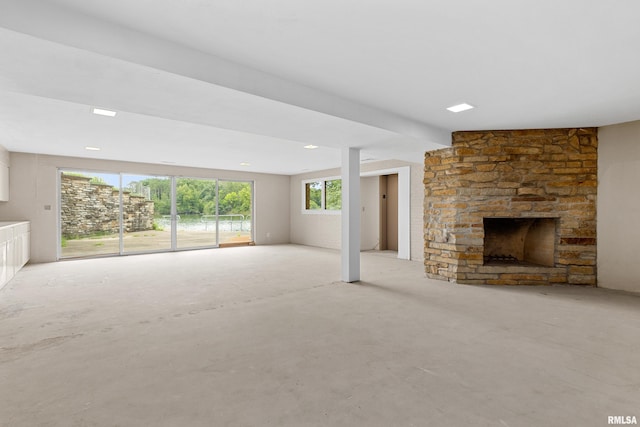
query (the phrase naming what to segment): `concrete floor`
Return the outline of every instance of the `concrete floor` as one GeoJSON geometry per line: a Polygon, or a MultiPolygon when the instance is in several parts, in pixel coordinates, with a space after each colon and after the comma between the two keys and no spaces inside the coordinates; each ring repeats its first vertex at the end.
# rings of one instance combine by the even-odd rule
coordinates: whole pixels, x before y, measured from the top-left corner
{"type": "Polygon", "coordinates": [[[338,252],[285,244],[61,262],[28,266],[0,291],[0,426],[531,426],[606,426],[609,415],[640,416],[640,296],[592,288],[548,287],[482,287],[458,285],[424,279],[420,263],[394,259],[385,254],[362,254],[362,283],[340,284],[338,252]]]}

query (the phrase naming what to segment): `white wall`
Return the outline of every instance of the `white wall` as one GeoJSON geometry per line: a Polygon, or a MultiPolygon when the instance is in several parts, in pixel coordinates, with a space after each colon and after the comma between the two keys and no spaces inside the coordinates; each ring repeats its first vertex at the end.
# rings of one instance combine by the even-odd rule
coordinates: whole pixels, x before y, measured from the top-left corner
{"type": "Polygon", "coordinates": [[[58,195],[57,180],[57,169],[62,168],[111,172],[123,172],[143,174],[174,175],[191,177],[254,180],[255,184],[255,244],[269,244],[288,243],[290,239],[289,215],[290,211],[288,191],[290,187],[290,177],[280,175],[254,174],[242,172],[135,163],[21,153],[10,153],[10,188],[11,198],[9,202],[0,203],[0,220],[31,220],[31,262],[48,262],[56,260],[57,248],[58,195]]]}
{"type": "MultiPolygon", "coordinates": [[[[292,176],[290,193],[291,201],[291,242],[294,243],[340,250],[341,242],[340,228],[341,230],[340,215],[303,213],[302,204],[302,181],[309,179],[340,176],[340,169],[331,169],[292,176]]],[[[424,169],[423,164],[393,160],[367,163],[361,165],[361,173],[368,175],[377,171],[383,171],[395,168],[410,167],[410,259],[420,261],[424,260],[423,213],[424,189],[423,181],[424,169]]],[[[367,191],[371,190],[370,183],[364,183],[367,191]]],[[[370,212],[368,206],[364,205],[365,213],[370,212]]],[[[361,200],[369,203],[365,197],[361,195],[361,200]]],[[[366,218],[366,222],[370,225],[371,218],[366,218]]],[[[365,249],[370,249],[366,246],[361,247],[365,249]]],[[[376,238],[380,231],[376,231],[376,238]]],[[[362,179],[371,179],[369,176],[362,179]]]]}
{"type": "Polygon", "coordinates": [[[640,240],[640,228],[638,224],[640,217],[640,121],[599,128],[598,193],[597,216],[598,287],[640,292],[640,251],[638,247],[640,240]]]}
{"type": "Polygon", "coordinates": [[[10,164],[10,155],[9,153],[4,146],[0,145],[0,164],[5,164],[3,165],[9,166],[10,164]]]}

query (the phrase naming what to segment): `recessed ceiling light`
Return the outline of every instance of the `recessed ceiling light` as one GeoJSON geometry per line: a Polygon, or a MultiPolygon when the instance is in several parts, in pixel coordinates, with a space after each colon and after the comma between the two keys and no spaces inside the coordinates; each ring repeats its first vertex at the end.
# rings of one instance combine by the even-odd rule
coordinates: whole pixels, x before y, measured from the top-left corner
{"type": "Polygon", "coordinates": [[[103,109],[97,108],[93,108],[92,111],[93,114],[105,116],[112,117],[116,116],[117,113],[114,111],[103,109]]]}
{"type": "Polygon", "coordinates": [[[161,161],[161,163],[166,164],[176,164],[176,162],[172,161],[161,161]]]}
{"type": "Polygon", "coordinates": [[[91,151],[100,151],[101,149],[102,148],[90,146],[86,146],[85,149],[91,151]]]}
{"type": "Polygon", "coordinates": [[[246,162],[242,162],[241,161],[240,166],[250,166],[250,163],[246,162]]]}
{"type": "Polygon", "coordinates": [[[456,113],[472,109],[475,107],[466,103],[462,103],[446,108],[450,111],[456,113]]]}
{"type": "Polygon", "coordinates": [[[304,146],[305,149],[317,149],[318,147],[318,146],[311,144],[304,146]]]}

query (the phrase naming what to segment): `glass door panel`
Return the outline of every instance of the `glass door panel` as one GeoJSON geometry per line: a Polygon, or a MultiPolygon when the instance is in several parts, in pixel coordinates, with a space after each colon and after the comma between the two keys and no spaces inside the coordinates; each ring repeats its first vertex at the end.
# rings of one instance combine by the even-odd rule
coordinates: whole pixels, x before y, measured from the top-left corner
{"type": "Polygon", "coordinates": [[[119,241],[120,221],[120,214],[119,174],[98,173],[87,171],[60,171],[60,246],[59,250],[60,258],[82,257],[118,254],[120,249],[119,241]]]}
{"type": "Polygon", "coordinates": [[[177,248],[213,247],[217,245],[217,235],[216,212],[217,207],[216,190],[216,180],[191,178],[176,178],[176,204],[177,220],[176,224],[177,238],[177,248]]]}
{"type": "Polygon", "coordinates": [[[171,232],[173,224],[171,212],[171,178],[162,176],[136,175],[122,174],[122,181],[122,223],[122,248],[124,253],[138,252],[165,251],[171,249],[171,232]]]}
{"type": "Polygon", "coordinates": [[[249,243],[253,241],[253,223],[252,219],[253,201],[253,182],[229,181],[219,180],[219,244],[249,243]]]}

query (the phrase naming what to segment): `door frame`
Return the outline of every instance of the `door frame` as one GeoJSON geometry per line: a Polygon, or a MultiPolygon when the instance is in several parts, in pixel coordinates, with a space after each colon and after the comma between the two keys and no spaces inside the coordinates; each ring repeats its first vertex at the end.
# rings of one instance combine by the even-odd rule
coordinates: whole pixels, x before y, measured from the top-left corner
{"type": "Polygon", "coordinates": [[[58,167],[56,179],[57,203],[57,236],[56,261],[64,260],[100,257],[123,256],[142,254],[218,248],[220,247],[219,228],[219,183],[223,181],[249,183],[251,190],[251,243],[255,242],[256,201],[255,186],[255,180],[249,179],[229,179],[213,177],[195,177],[167,174],[153,174],[126,172],[115,172],[85,168],[58,167]],[[99,174],[106,174],[118,176],[119,188],[119,251],[113,253],[81,256],[75,257],[62,257],[62,214],[60,208],[62,204],[61,175],[65,172],[83,172],[99,174]],[[122,189],[123,175],[131,175],[168,178],[170,182],[171,216],[171,244],[169,248],[125,252],[123,238],[123,193],[122,189]],[[188,178],[210,180],[216,180],[216,242],[212,245],[181,248],[177,248],[177,205],[176,201],[177,193],[177,180],[181,178],[188,178]]]}
{"type": "Polygon", "coordinates": [[[411,198],[410,184],[411,170],[410,166],[402,166],[393,168],[360,173],[360,177],[368,177],[394,174],[398,174],[398,259],[410,260],[411,237],[410,224],[411,198]]]}

